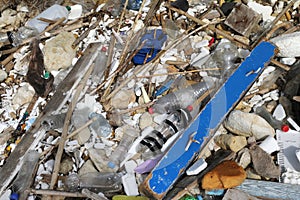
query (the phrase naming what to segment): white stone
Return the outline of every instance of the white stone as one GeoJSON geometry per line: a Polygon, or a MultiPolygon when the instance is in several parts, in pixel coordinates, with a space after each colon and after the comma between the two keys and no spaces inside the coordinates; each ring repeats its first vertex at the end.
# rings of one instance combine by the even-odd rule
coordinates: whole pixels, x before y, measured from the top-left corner
{"type": "Polygon", "coordinates": [[[54,165],[55,161],[52,159],[50,160],[49,160],[44,164],[45,168],[48,172],[52,172],[53,170],[54,165]]]}
{"type": "Polygon", "coordinates": [[[27,83],[26,83],[18,89],[12,100],[12,104],[16,106],[21,106],[25,104],[30,102],[33,97],[35,92],[34,91],[32,87],[27,83]]]}
{"type": "Polygon", "coordinates": [[[75,56],[76,52],[76,47],[74,50],[71,45],[75,40],[73,33],[69,32],[62,32],[54,38],[50,40],[47,41],[43,50],[44,52],[44,56],[45,66],[46,70],[50,71],[55,70],[64,69],[72,65],[72,61],[75,56]]]}
{"type": "Polygon", "coordinates": [[[122,181],[124,188],[124,190],[127,196],[135,196],[139,195],[138,187],[135,176],[132,174],[127,174],[123,176],[122,177],[122,181]]]}
{"type": "Polygon", "coordinates": [[[135,94],[133,90],[121,90],[115,95],[111,98],[111,106],[115,108],[116,109],[127,109],[129,104],[135,102],[136,98],[135,94]]]}
{"type": "Polygon", "coordinates": [[[49,189],[49,185],[47,183],[41,182],[40,185],[41,185],[41,189],[45,190],[48,189],[49,189]]]}
{"type": "Polygon", "coordinates": [[[282,105],[280,104],[278,104],[273,113],[273,117],[276,119],[281,121],[282,120],[286,117],[286,114],[284,109],[282,105]]]}
{"type": "Polygon", "coordinates": [[[300,55],[300,43],[294,41],[299,41],[300,39],[300,31],[292,33],[286,34],[284,34],[279,36],[271,39],[270,41],[274,43],[278,48],[279,49],[279,53],[277,55],[281,57],[299,57],[300,55]]]}
{"type": "Polygon", "coordinates": [[[270,135],[273,136],[275,135],[275,131],[267,121],[261,117],[254,113],[249,113],[243,112],[239,110],[233,110],[229,115],[225,121],[224,126],[233,133],[238,135],[247,136],[245,137],[253,136],[258,140],[270,135]]]}
{"type": "Polygon", "coordinates": [[[103,143],[95,143],[94,146],[95,149],[104,149],[105,148],[105,144],[103,143]]]}
{"type": "Polygon", "coordinates": [[[153,75],[155,75],[151,78],[151,82],[154,83],[159,83],[163,82],[167,79],[168,75],[159,75],[162,74],[166,74],[168,73],[167,69],[162,66],[164,65],[159,64],[157,68],[154,72],[153,75]],[[157,74],[159,76],[154,76],[157,74]]]}
{"type": "Polygon", "coordinates": [[[281,150],[280,149],[280,148],[276,139],[272,136],[268,136],[259,146],[266,152],[269,154],[273,153],[273,152],[281,150]]]}
{"type": "Polygon", "coordinates": [[[186,170],[187,175],[196,175],[198,174],[206,168],[208,164],[207,163],[203,158],[198,159],[187,171],[186,170]]]}
{"type": "Polygon", "coordinates": [[[10,196],[12,191],[9,189],[7,190],[6,190],[0,198],[0,200],[10,200],[10,196]]]}
{"type": "Polygon", "coordinates": [[[292,65],[297,61],[296,58],[281,58],[281,63],[288,65],[292,65]]]}
{"type": "Polygon", "coordinates": [[[8,76],[6,72],[7,71],[5,71],[1,69],[0,70],[0,82],[4,81],[7,77],[8,76]]]}
{"type": "Polygon", "coordinates": [[[147,127],[152,125],[153,124],[153,120],[152,115],[148,112],[146,112],[142,114],[139,120],[139,125],[141,130],[142,128],[142,130],[147,127]]]}

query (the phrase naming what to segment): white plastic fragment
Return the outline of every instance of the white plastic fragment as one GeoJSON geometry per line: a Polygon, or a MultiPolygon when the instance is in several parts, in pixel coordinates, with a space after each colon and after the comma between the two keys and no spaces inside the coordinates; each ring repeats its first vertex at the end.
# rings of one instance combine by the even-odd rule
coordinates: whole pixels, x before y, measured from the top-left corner
{"type": "Polygon", "coordinates": [[[71,8],[71,10],[68,16],[68,19],[71,20],[79,18],[82,14],[82,5],[77,4],[77,5],[70,6],[71,8]]]}
{"type": "Polygon", "coordinates": [[[198,174],[206,168],[208,164],[207,163],[203,158],[198,159],[187,171],[186,170],[187,175],[196,175],[198,174]]]}
{"type": "Polygon", "coordinates": [[[272,136],[268,136],[259,146],[266,152],[269,154],[273,153],[273,152],[281,150],[280,149],[280,148],[276,139],[272,136]]]}
{"type": "Polygon", "coordinates": [[[282,120],[286,117],[286,114],[284,109],[282,105],[280,104],[278,104],[273,113],[273,117],[277,118],[276,119],[281,121],[282,120]]]}
{"type": "Polygon", "coordinates": [[[273,12],[273,8],[270,6],[265,6],[261,4],[257,3],[253,1],[249,1],[248,6],[254,10],[258,13],[262,15],[263,21],[270,21],[274,20],[275,17],[271,16],[271,15],[273,12]]]}
{"type": "Polygon", "coordinates": [[[300,128],[298,124],[290,117],[288,117],[287,120],[295,129],[296,131],[300,131],[300,128]]]}
{"type": "Polygon", "coordinates": [[[124,187],[124,192],[125,190],[126,195],[131,196],[135,196],[139,195],[138,188],[134,174],[131,174],[129,173],[122,176],[122,183],[124,187]]]}
{"type": "Polygon", "coordinates": [[[10,196],[12,191],[10,190],[6,190],[4,194],[0,197],[0,200],[10,200],[10,196]]]}

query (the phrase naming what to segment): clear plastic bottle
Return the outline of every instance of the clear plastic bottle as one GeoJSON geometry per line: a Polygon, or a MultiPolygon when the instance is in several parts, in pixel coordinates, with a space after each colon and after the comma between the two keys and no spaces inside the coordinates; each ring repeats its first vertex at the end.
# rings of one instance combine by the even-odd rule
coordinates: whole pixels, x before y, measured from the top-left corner
{"type": "Polygon", "coordinates": [[[167,143],[168,139],[169,139],[178,132],[186,128],[191,121],[194,116],[191,115],[192,108],[193,107],[189,106],[186,108],[177,110],[169,114],[167,118],[163,121],[163,123],[159,125],[157,129],[152,131],[150,134],[143,138],[138,148],[139,148],[138,151],[142,153],[144,159],[150,159],[162,153],[161,150],[163,147],[163,145],[167,143]]]}
{"type": "Polygon", "coordinates": [[[106,68],[107,60],[108,58],[106,54],[107,50],[107,49],[104,45],[99,52],[95,61],[95,66],[93,71],[91,75],[92,77],[92,82],[96,84],[99,84],[103,77],[104,72],[106,68]]]}
{"type": "Polygon", "coordinates": [[[19,194],[20,198],[21,199],[25,199],[28,194],[28,193],[24,192],[29,189],[32,183],[34,176],[35,175],[33,175],[38,163],[40,156],[41,155],[37,152],[33,150],[29,150],[31,151],[28,151],[23,160],[23,163],[20,169],[16,179],[14,181],[12,185],[12,192],[15,193],[19,194]]]}
{"type": "Polygon", "coordinates": [[[201,68],[207,69],[216,68],[216,70],[209,70],[208,69],[207,74],[211,76],[214,76],[223,80],[227,78],[232,72],[235,67],[235,61],[237,60],[238,56],[238,50],[236,46],[229,41],[225,40],[226,41],[223,40],[217,47],[208,60],[203,64],[201,68]]]}
{"type": "Polygon", "coordinates": [[[52,5],[52,6],[45,10],[35,17],[27,22],[25,26],[21,27],[16,33],[12,33],[11,36],[12,41],[14,46],[19,46],[22,42],[22,41],[26,39],[37,35],[43,31],[50,24],[47,22],[45,22],[38,19],[43,18],[51,20],[56,20],[64,17],[66,18],[65,22],[68,18],[69,11],[69,7],[65,7],[57,4],[52,5]]]}
{"type": "Polygon", "coordinates": [[[168,94],[164,96],[157,100],[151,108],[149,108],[149,112],[152,114],[154,113],[158,113],[162,114],[171,112],[182,108],[186,108],[187,106],[191,105],[208,90],[214,89],[215,85],[215,83],[213,79],[209,79],[207,78],[206,80],[178,90],[174,92],[168,94]]]}
{"type": "Polygon", "coordinates": [[[136,130],[132,128],[128,128],[124,134],[118,146],[112,153],[109,157],[109,161],[107,164],[107,166],[115,171],[119,170],[120,164],[125,158],[126,156],[126,154],[134,141],[139,135],[139,132],[136,130]]]}
{"type": "Polygon", "coordinates": [[[75,192],[79,191],[83,189],[89,189],[90,191],[98,193],[99,192],[117,192],[122,190],[122,185],[121,178],[123,174],[122,172],[118,173],[114,172],[90,172],[80,176],[77,174],[72,174],[67,177],[65,181],[65,185],[68,191],[75,192]]]}
{"type": "Polygon", "coordinates": [[[96,119],[89,127],[100,137],[108,137],[112,132],[111,126],[110,125],[107,120],[103,115],[93,112],[89,115],[90,120],[91,119],[96,118],[96,119]]]}
{"type": "Polygon", "coordinates": [[[274,118],[271,113],[267,111],[267,110],[264,106],[260,106],[255,109],[255,113],[262,117],[263,118],[275,129],[282,130],[283,126],[284,128],[285,123],[274,118]]]}

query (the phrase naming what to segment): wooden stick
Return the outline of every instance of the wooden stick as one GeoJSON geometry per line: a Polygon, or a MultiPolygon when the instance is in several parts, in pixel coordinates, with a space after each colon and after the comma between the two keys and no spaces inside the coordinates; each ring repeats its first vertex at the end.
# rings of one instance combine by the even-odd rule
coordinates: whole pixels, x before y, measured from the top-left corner
{"type": "MultiPolygon", "coordinates": [[[[233,42],[237,42],[240,45],[245,48],[249,48],[249,45],[244,43],[243,41],[238,40],[238,39],[233,37],[225,32],[219,29],[212,26],[209,26],[208,29],[215,32],[220,35],[228,39],[233,42]]],[[[185,16],[198,24],[203,26],[203,25],[207,24],[205,22],[200,19],[197,18],[179,9],[173,7],[169,5],[166,5],[166,7],[180,14],[185,16]]]]}
{"type": "Polygon", "coordinates": [[[274,59],[271,59],[271,63],[272,63],[277,66],[287,71],[291,70],[290,69],[290,67],[274,59]]]}
{"type": "Polygon", "coordinates": [[[69,139],[73,137],[87,127],[95,121],[98,119],[95,117],[86,122],[86,124],[85,124],[79,128],[77,129],[67,136],[67,139],[69,139]]]}
{"type": "Polygon", "coordinates": [[[54,29],[54,28],[64,22],[66,19],[67,18],[63,17],[59,19],[54,23],[49,26],[43,31],[39,34],[41,35],[44,35],[44,33],[54,29]]]}
{"type": "Polygon", "coordinates": [[[73,98],[69,106],[68,111],[66,115],[62,133],[58,149],[56,155],[55,159],[55,163],[51,179],[50,188],[50,189],[54,189],[54,187],[56,183],[58,178],[58,174],[60,166],[62,156],[64,149],[65,142],[67,138],[67,135],[71,117],[74,109],[75,109],[76,104],[81,92],[85,86],[86,82],[94,67],[94,64],[92,64],[87,71],[82,80],[80,85],[78,86],[73,98]]]}
{"type": "Polygon", "coordinates": [[[41,190],[31,189],[30,192],[31,193],[38,195],[49,196],[55,196],[72,197],[87,197],[87,196],[81,193],[77,192],[67,192],[63,191],[47,190],[41,190]]]}
{"type": "Polygon", "coordinates": [[[206,69],[192,70],[189,71],[179,72],[164,73],[160,74],[154,74],[150,75],[138,76],[134,78],[150,78],[158,76],[174,75],[182,74],[195,73],[203,71],[212,71],[219,70],[222,68],[210,68],[206,69]]]}
{"type": "Polygon", "coordinates": [[[121,110],[116,113],[118,114],[123,114],[135,111],[141,109],[148,107],[154,104],[154,102],[150,102],[145,104],[144,104],[130,108],[125,110],[121,110]]]}
{"type": "Polygon", "coordinates": [[[96,22],[95,22],[85,31],[72,43],[72,48],[75,49],[78,44],[85,38],[86,38],[91,30],[96,28],[99,24],[102,18],[103,17],[99,17],[96,22]]]}

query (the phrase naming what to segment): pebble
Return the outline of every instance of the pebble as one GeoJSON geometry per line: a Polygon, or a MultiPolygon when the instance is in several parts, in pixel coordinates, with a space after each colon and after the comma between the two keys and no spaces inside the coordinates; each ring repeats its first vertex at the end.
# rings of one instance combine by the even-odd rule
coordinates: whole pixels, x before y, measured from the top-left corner
{"type": "Polygon", "coordinates": [[[4,81],[7,77],[8,76],[6,72],[7,71],[5,71],[1,69],[0,70],[0,82],[4,81]]]}
{"type": "Polygon", "coordinates": [[[129,104],[135,102],[136,98],[135,93],[133,90],[121,90],[115,95],[111,98],[111,106],[116,109],[127,109],[129,104]]]}
{"type": "Polygon", "coordinates": [[[299,41],[300,39],[300,31],[292,33],[280,35],[276,37],[271,39],[270,41],[275,44],[278,48],[279,49],[279,53],[277,55],[281,57],[299,57],[300,55],[300,43],[294,41],[299,41]]]}
{"type": "Polygon", "coordinates": [[[34,89],[28,84],[30,83],[25,83],[24,85],[19,88],[18,89],[12,100],[12,104],[15,106],[19,106],[18,107],[30,102],[34,95],[34,89]]]}
{"type": "Polygon", "coordinates": [[[234,152],[238,152],[239,151],[247,145],[247,142],[246,137],[242,136],[235,136],[231,134],[220,134],[222,135],[218,135],[214,138],[214,142],[223,149],[228,150],[230,149],[231,150],[234,152]]]}
{"type": "Polygon", "coordinates": [[[256,172],[263,177],[270,178],[278,178],[280,175],[280,170],[278,166],[276,166],[272,158],[269,154],[259,147],[259,146],[256,145],[250,149],[251,158],[252,160],[253,166],[256,172]]]}
{"type": "Polygon", "coordinates": [[[290,65],[291,66],[292,65],[297,61],[296,58],[281,58],[281,63],[286,65],[290,65]]]}
{"type": "Polygon", "coordinates": [[[70,172],[72,171],[73,165],[73,161],[69,156],[68,158],[62,159],[60,166],[59,173],[61,173],[65,175],[66,175],[70,172]]]}
{"type": "Polygon", "coordinates": [[[239,166],[236,162],[232,161],[224,161],[212,170],[206,174],[204,176],[202,180],[202,188],[207,190],[220,189],[226,189],[235,187],[239,185],[244,181],[246,177],[246,173],[243,168],[239,166]]]}
{"type": "Polygon", "coordinates": [[[92,148],[87,150],[89,151],[88,152],[91,160],[97,169],[98,171],[103,172],[113,172],[113,170],[107,166],[108,159],[106,155],[106,151],[105,150],[101,150],[92,148]]]}
{"type": "Polygon", "coordinates": [[[88,173],[97,172],[97,170],[94,166],[92,161],[91,160],[87,160],[82,166],[79,170],[79,173],[78,171],[79,176],[83,175],[88,173]]]}
{"type": "Polygon", "coordinates": [[[139,119],[139,126],[141,130],[142,128],[142,130],[147,127],[150,126],[154,125],[153,124],[153,120],[152,115],[148,112],[144,112],[146,113],[143,113],[139,119]]]}
{"type": "Polygon", "coordinates": [[[72,32],[63,32],[58,35],[52,39],[48,40],[45,45],[43,50],[44,52],[44,58],[45,66],[46,70],[50,71],[57,71],[60,69],[65,69],[70,66],[72,65],[72,61],[75,56],[76,52],[76,47],[74,50],[71,45],[75,40],[75,38],[72,32]]]}
{"type": "Polygon", "coordinates": [[[238,158],[236,160],[239,165],[245,169],[246,169],[249,164],[251,163],[251,156],[248,148],[246,148],[242,149],[242,150],[238,152],[238,156],[237,156],[238,158]]]}
{"type": "Polygon", "coordinates": [[[273,117],[278,120],[282,121],[286,116],[286,114],[285,110],[281,104],[278,104],[273,113],[273,117]]]}
{"type": "Polygon", "coordinates": [[[255,169],[249,168],[246,169],[247,178],[250,179],[261,180],[262,179],[260,175],[257,174],[254,170],[255,169]]]}
{"type": "Polygon", "coordinates": [[[52,159],[50,160],[49,160],[44,164],[45,168],[48,172],[52,172],[53,170],[54,165],[55,161],[52,159]]]}
{"type": "Polygon", "coordinates": [[[266,120],[259,116],[254,113],[248,113],[237,110],[233,110],[230,114],[226,120],[225,119],[224,125],[228,130],[235,134],[248,137],[253,136],[258,140],[270,135],[274,136],[275,135],[275,131],[274,130],[266,120]]]}

